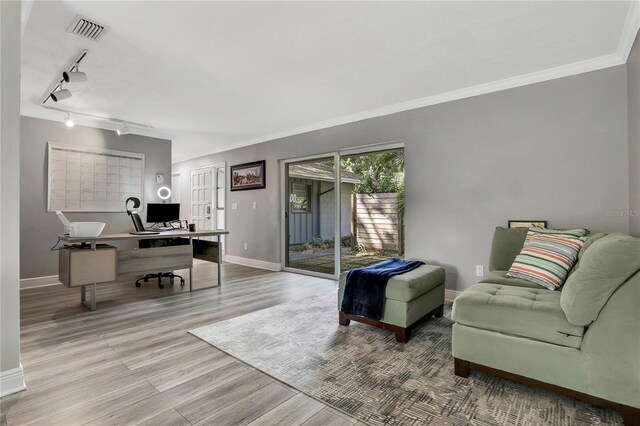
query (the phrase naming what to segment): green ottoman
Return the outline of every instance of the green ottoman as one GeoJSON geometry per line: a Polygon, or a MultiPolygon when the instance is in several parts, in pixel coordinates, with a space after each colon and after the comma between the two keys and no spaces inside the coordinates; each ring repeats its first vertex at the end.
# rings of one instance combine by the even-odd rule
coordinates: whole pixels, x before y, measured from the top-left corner
{"type": "Polygon", "coordinates": [[[445,272],[443,268],[430,265],[423,265],[411,271],[390,278],[386,288],[384,308],[380,321],[370,319],[354,315],[345,314],[341,309],[347,273],[340,274],[338,299],[339,321],[340,325],[348,326],[351,320],[393,331],[398,342],[405,343],[409,340],[410,327],[419,320],[432,315],[439,317],[443,316],[445,272]]]}

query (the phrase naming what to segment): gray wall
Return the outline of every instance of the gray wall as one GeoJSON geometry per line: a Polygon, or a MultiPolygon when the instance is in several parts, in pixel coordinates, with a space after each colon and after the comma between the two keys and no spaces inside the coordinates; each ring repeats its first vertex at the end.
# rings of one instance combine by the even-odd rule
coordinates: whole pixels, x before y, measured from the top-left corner
{"type": "MultiPolygon", "coordinates": [[[[475,264],[487,264],[494,226],[505,226],[508,219],[547,219],[551,228],[586,227],[594,230],[629,231],[628,218],[606,213],[611,210],[628,208],[628,161],[626,69],[625,65],[607,69],[334,127],[203,157],[174,165],[174,171],[182,171],[184,176],[192,168],[226,160],[230,165],[263,159],[267,159],[267,189],[228,193],[227,206],[238,202],[238,211],[228,210],[227,254],[271,262],[280,262],[278,160],[389,141],[404,140],[406,163],[406,256],[445,266],[447,273],[447,288],[462,290],[476,283],[475,264]],[[258,202],[258,210],[251,210],[252,201],[258,202]],[[248,250],[243,250],[243,242],[248,242],[248,250]]],[[[188,181],[182,189],[183,197],[189,197],[188,181]]]]}
{"type": "Polygon", "coordinates": [[[14,186],[20,175],[19,163],[20,137],[20,47],[21,43],[20,22],[21,2],[0,2],[0,35],[2,55],[0,65],[0,240],[0,376],[0,396],[19,390],[24,384],[21,371],[19,350],[20,344],[19,250],[20,242],[18,228],[20,219],[19,206],[19,193],[14,186]]]}
{"type": "MultiPolygon", "coordinates": [[[[21,263],[20,277],[25,278],[58,275],[57,253],[49,250],[57,240],[56,236],[63,232],[62,225],[55,214],[47,212],[47,141],[71,146],[94,147],[141,153],[145,154],[145,202],[159,202],[156,192],[160,185],[155,183],[155,173],[163,173],[165,177],[165,184],[170,187],[171,179],[171,141],[136,135],[117,136],[113,131],[81,126],[67,128],[64,123],[26,117],[21,117],[21,140],[20,207],[21,221],[20,232],[22,257],[31,261],[21,263]]],[[[106,222],[104,233],[123,232],[132,230],[132,220],[124,213],[65,213],[69,221],[95,221],[106,222]]]]}
{"type": "Polygon", "coordinates": [[[640,236],[640,32],[636,37],[635,42],[627,63],[627,80],[628,114],[629,156],[629,226],[631,235],[640,236]]]}

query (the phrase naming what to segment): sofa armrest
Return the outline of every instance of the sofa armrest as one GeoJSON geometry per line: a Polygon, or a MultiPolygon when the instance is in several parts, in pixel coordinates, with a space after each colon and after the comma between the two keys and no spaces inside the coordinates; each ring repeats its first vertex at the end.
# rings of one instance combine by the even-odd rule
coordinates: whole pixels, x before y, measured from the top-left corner
{"type": "Polygon", "coordinates": [[[586,368],[589,393],[633,407],[640,408],[640,271],[622,285],[613,294],[598,316],[597,320],[590,325],[584,337],[581,348],[587,360],[586,368]]]}

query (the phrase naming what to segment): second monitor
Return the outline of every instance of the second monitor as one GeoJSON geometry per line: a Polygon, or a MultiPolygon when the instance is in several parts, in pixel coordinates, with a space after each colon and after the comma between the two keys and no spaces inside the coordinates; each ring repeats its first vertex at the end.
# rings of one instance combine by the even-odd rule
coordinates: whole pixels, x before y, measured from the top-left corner
{"type": "Polygon", "coordinates": [[[171,222],[176,221],[180,219],[180,203],[148,203],[146,211],[147,215],[147,223],[160,223],[167,224],[171,222]]]}

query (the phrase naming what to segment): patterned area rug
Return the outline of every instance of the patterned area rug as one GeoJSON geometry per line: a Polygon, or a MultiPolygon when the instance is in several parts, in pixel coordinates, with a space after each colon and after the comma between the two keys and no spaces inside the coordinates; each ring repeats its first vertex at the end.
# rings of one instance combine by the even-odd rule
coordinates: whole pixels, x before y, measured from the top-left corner
{"type": "Polygon", "coordinates": [[[339,327],[336,306],[336,294],[332,293],[274,307],[190,331],[194,335],[239,359],[301,391],[372,425],[587,425],[622,424],[621,418],[613,411],[603,410],[588,404],[474,371],[467,379],[454,376],[451,349],[451,334],[450,305],[442,318],[430,318],[414,329],[407,344],[396,343],[393,333],[353,322],[349,327],[339,327]]]}

